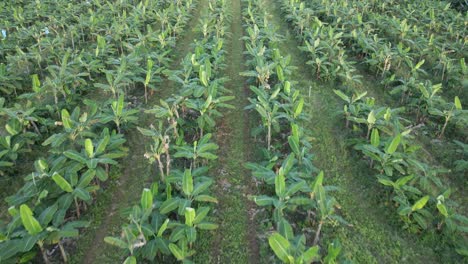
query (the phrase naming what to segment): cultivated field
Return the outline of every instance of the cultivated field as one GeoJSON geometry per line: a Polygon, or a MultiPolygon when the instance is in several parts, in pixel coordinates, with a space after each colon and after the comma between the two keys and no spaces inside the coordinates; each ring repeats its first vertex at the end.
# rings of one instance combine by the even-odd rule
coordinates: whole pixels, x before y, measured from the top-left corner
{"type": "Polygon", "coordinates": [[[9,263],[321,263],[468,263],[468,110],[464,110],[468,97],[468,5],[466,1],[400,0],[86,0],[0,1],[0,263],[9,263]]]}

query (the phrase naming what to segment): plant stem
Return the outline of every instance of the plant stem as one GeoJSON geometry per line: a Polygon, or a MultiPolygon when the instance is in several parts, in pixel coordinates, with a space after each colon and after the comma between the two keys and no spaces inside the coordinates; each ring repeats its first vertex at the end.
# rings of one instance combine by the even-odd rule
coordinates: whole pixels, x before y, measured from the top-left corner
{"type": "Polygon", "coordinates": [[[67,255],[63,246],[61,242],[61,239],[58,243],[59,248],[63,259],[64,263],[68,263],[68,260],[67,255]]]}
{"type": "Polygon", "coordinates": [[[51,263],[48,258],[45,250],[43,246],[43,245],[42,241],[39,241],[38,244],[40,248],[40,250],[42,254],[43,259],[45,264],[51,264],[51,263]]]}
{"type": "Polygon", "coordinates": [[[317,245],[319,241],[319,237],[321,232],[322,224],[323,226],[323,222],[322,219],[319,223],[319,225],[317,229],[315,237],[313,243],[313,245],[317,245]]]}
{"type": "Polygon", "coordinates": [[[76,197],[74,197],[74,200],[76,209],[77,217],[80,218],[80,212],[79,203],[76,197]]]}

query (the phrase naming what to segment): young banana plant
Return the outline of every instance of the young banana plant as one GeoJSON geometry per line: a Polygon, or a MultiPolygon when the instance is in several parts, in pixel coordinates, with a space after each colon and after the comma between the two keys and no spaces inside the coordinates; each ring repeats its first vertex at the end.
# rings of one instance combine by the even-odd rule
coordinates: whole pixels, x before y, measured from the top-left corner
{"type": "Polygon", "coordinates": [[[150,151],[145,153],[145,158],[149,159],[150,164],[157,162],[158,168],[160,173],[161,181],[164,182],[166,181],[166,178],[170,173],[171,158],[170,151],[170,137],[165,133],[161,135],[162,125],[160,122],[158,131],[154,126],[150,126],[150,129],[146,129],[138,127],[138,129],[144,136],[148,136],[152,138],[153,142],[150,146],[150,151]],[[166,160],[166,164],[164,166],[163,159],[163,155],[166,160]]]}
{"type": "Polygon", "coordinates": [[[88,138],[84,140],[84,148],[82,151],[78,152],[74,150],[68,150],[62,153],[64,156],[73,161],[78,168],[85,170],[84,174],[81,176],[86,178],[89,177],[91,181],[96,175],[100,181],[106,181],[108,178],[108,172],[102,168],[101,164],[107,169],[109,165],[118,165],[116,159],[120,158],[126,155],[121,146],[126,142],[123,136],[114,133],[110,134],[108,129],[105,128],[98,139],[94,141],[88,138]]]}
{"type": "Polygon", "coordinates": [[[194,141],[193,146],[188,145],[180,146],[175,146],[176,152],[173,157],[180,158],[186,158],[191,160],[191,168],[197,168],[197,161],[201,158],[207,160],[212,160],[217,159],[217,155],[212,153],[220,147],[214,143],[210,142],[212,135],[210,133],[203,136],[200,140],[194,141]]]}
{"type": "Polygon", "coordinates": [[[266,137],[267,145],[267,149],[270,150],[273,130],[279,131],[279,120],[282,116],[279,102],[275,99],[278,95],[280,91],[279,87],[276,92],[271,95],[264,89],[260,89],[254,86],[251,86],[250,89],[256,94],[257,98],[253,99],[249,98],[251,105],[245,108],[248,109],[254,109],[258,112],[261,117],[263,127],[265,127],[267,131],[266,137]]]}
{"type": "Polygon", "coordinates": [[[63,126],[63,133],[57,133],[52,135],[41,144],[44,146],[50,145],[54,148],[57,148],[61,146],[66,142],[69,143],[73,143],[75,140],[84,138],[85,137],[95,137],[96,135],[92,131],[93,126],[99,123],[99,119],[97,115],[97,106],[90,108],[87,112],[81,113],[80,107],[75,107],[71,115],[66,109],[61,109],[61,122],[54,123],[58,126],[63,126]]]}
{"type": "Polygon", "coordinates": [[[367,95],[367,91],[360,94],[353,94],[351,98],[339,90],[334,90],[334,93],[347,103],[344,107],[343,111],[345,116],[346,124],[346,128],[350,127],[349,126],[349,119],[353,113],[357,112],[356,109],[356,103],[358,102],[367,95]]]}
{"type": "MultiPolygon", "coordinates": [[[[40,248],[44,263],[51,263],[45,249],[45,245],[58,245],[64,262],[67,263],[68,261],[67,255],[61,241],[63,238],[78,237],[78,228],[86,227],[89,223],[82,221],[73,221],[66,223],[62,221],[57,221],[55,215],[58,209],[57,204],[47,207],[38,213],[36,218],[34,215],[35,208],[31,209],[28,205],[23,204],[19,207],[19,211],[15,206],[8,209],[10,216],[15,220],[8,225],[9,232],[15,230],[15,233],[5,235],[7,239],[0,244],[0,259],[7,260],[22,252],[29,252],[36,244],[40,248]]],[[[26,253],[22,259],[30,260],[26,253]]]]}
{"type": "Polygon", "coordinates": [[[307,187],[306,181],[302,180],[291,183],[286,184],[286,176],[283,167],[280,167],[275,177],[274,186],[275,184],[275,196],[259,195],[261,196],[254,196],[253,199],[256,204],[260,206],[274,206],[273,217],[276,224],[284,217],[284,210],[286,209],[294,211],[297,206],[302,206],[310,203],[310,199],[306,196],[299,194],[299,192],[303,192],[307,187]]]}
{"type": "MultiPolygon", "coordinates": [[[[274,232],[273,234],[269,236],[268,240],[270,247],[278,258],[284,263],[291,264],[304,264],[311,263],[320,259],[319,249],[318,246],[308,247],[306,245],[306,240],[305,235],[302,234],[292,239],[292,241],[286,238],[278,232],[274,232]]],[[[292,229],[289,231],[293,237],[292,229]]]]}
{"type": "Polygon", "coordinates": [[[102,113],[101,123],[106,123],[110,121],[113,121],[117,127],[118,133],[122,133],[122,125],[127,124],[132,124],[137,122],[138,118],[137,114],[139,113],[139,109],[127,109],[124,99],[124,94],[121,94],[117,100],[110,100],[110,105],[111,107],[102,113]]]}
{"type": "Polygon", "coordinates": [[[458,96],[455,96],[454,103],[445,103],[441,106],[441,110],[435,107],[431,109],[429,109],[429,114],[442,117],[445,119],[444,124],[439,134],[439,139],[441,139],[444,135],[446,129],[449,122],[454,119],[456,120],[460,119],[461,120],[466,119],[466,110],[463,110],[461,102],[458,96]]]}

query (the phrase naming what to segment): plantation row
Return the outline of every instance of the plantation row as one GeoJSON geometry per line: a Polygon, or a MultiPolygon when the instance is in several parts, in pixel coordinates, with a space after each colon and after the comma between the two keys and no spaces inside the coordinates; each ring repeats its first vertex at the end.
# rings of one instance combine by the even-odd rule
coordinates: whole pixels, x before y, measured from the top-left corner
{"type": "Polygon", "coordinates": [[[441,96],[442,88],[446,88],[450,95],[462,92],[464,76],[468,73],[465,61],[466,53],[464,48],[465,44],[463,36],[456,36],[452,43],[453,47],[446,47],[447,39],[452,39],[457,31],[464,32],[465,25],[458,20],[449,26],[457,28],[447,32],[451,37],[436,31],[430,36],[421,36],[416,26],[411,27],[395,18],[390,25],[399,24],[398,30],[391,27],[386,27],[376,31],[377,25],[392,18],[378,14],[392,13],[392,9],[385,12],[386,4],[376,8],[375,13],[369,3],[356,3],[348,5],[348,1],[334,2],[313,1],[309,7],[296,1],[292,4],[288,1],[284,1],[283,7],[288,16],[288,20],[294,25],[305,45],[303,49],[309,54],[310,60],[308,64],[312,65],[318,78],[325,79],[338,79],[352,89],[361,83],[362,76],[357,74],[356,61],[348,57],[351,54],[360,58],[370,71],[381,77],[381,81],[390,94],[400,96],[400,105],[404,106],[407,113],[415,117],[411,125],[428,125],[432,127],[431,132],[435,129],[439,129],[439,139],[443,136],[449,121],[458,125],[461,131],[466,123],[466,111],[453,107],[460,99],[456,96],[448,101],[444,99],[446,95],[441,96]],[[427,71],[423,70],[426,60],[432,66],[426,67],[427,71]],[[427,44],[429,38],[437,38],[427,44]],[[406,28],[406,32],[400,32],[402,27],[406,28]],[[363,18],[362,12],[370,15],[363,18]],[[339,14],[346,14],[345,18],[339,14]],[[429,74],[435,76],[430,79],[429,74]]]}
{"type": "Polygon", "coordinates": [[[124,263],[135,263],[139,261],[169,261],[172,256],[185,263],[191,263],[190,259],[195,253],[194,246],[197,242],[197,235],[200,231],[217,229],[217,225],[208,221],[209,213],[217,199],[209,195],[209,189],[213,182],[213,178],[207,175],[210,161],[218,158],[214,153],[219,147],[213,142],[212,133],[216,125],[215,119],[223,116],[218,110],[231,106],[225,103],[234,97],[224,95],[227,91],[223,86],[226,79],[219,74],[224,65],[224,42],[227,19],[225,13],[226,5],[225,1],[209,0],[209,13],[199,21],[198,29],[203,33],[203,39],[195,40],[193,53],[187,54],[181,65],[181,69],[170,76],[180,85],[180,89],[168,99],[160,101],[160,104],[144,112],[154,115],[155,126],[147,128],[138,128],[144,136],[151,138],[150,151],[144,154],[150,163],[155,163],[159,172],[158,180],[154,181],[150,188],[143,190],[140,203],[134,206],[128,218],[130,223],[122,226],[122,237],[106,237],[105,241],[120,248],[130,255],[124,263]]]}
{"type": "Polygon", "coordinates": [[[96,1],[64,5],[60,8],[54,9],[56,5],[37,2],[19,6],[4,3],[6,11],[11,11],[14,15],[8,25],[3,36],[1,54],[2,78],[2,92],[6,99],[2,99],[1,113],[9,118],[5,128],[9,135],[2,136],[3,144],[1,168],[6,177],[16,174],[19,163],[38,156],[38,151],[43,152],[34,163],[33,172],[26,176],[24,186],[8,199],[10,220],[0,226],[0,261],[27,262],[36,256],[36,245],[40,250],[45,263],[49,263],[47,249],[55,245],[59,246],[63,261],[67,262],[67,255],[61,241],[78,235],[78,229],[86,226],[90,223],[79,220],[82,213],[98,196],[98,190],[108,180],[110,171],[116,169],[117,160],[126,155],[125,139],[121,132],[131,123],[136,123],[139,110],[129,109],[125,99],[131,97],[124,91],[130,88],[153,86],[161,77],[161,72],[168,65],[170,49],[187,20],[187,14],[193,7],[191,2],[179,2],[140,3],[137,7],[121,1],[113,5],[96,1]],[[59,28],[47,28],[45,18],[51,13],[64,20],[59,28]],[[99,101],[82,98],[95,98],[107,92],[112,92],[111,100],[99,101]],[[146,72],[128,72],[130,68],[147,68],[146,72]],[[92,18],[88,21],[77,17],[84,18],[86,13],[92,18]],[[24,155],[29,151],[33,151],[31,156],[24,155]],[[102,28],[108,28],[108,32],[103,32],[102,28]]]}
{"type": "Polygon", "coordinates": [[[317,173],[317,169],[311,164],[312,156],[311,146],[307,134],[301,126],[301,122],[310,118],[303,112],[304,100],[300,93],[290,81],[291,71],[295,70],[290,64],[291,56],[282,56],[277,46],[280,38],[273,26],[269,22],[264,11],[266,3],[259,1],[245,0],[244,23],[248,35],[244,39],[248,56],[247,66],[251,70],[240,74],[250,77],[254,85],[250,86],[252,97],[248,100],[252,103],[246,109],[254,109],[261,120],[260,128],[265,138],[266,146],[260,163],[249,163],[247,167],[261,184],[260,194],[252,198],[258,206],[266,207],[271,215],[271,222],[275,232],[268,235],[268,242],[277,257],[284,263],[309,263],[320,260],[334,264],[341,250],[339,243],[332,243],[328,245],[327,254],[323,249],[321,253],[318,246],[322,225],[344,221],[334,212],[337,203],[330,193],[334,187],[323,185],[324,177],[323,172],[317,173]],[[307,244],[306,238],[313,235],[314,239],[307,244]]]}
{"type": "MultiPolygon", "coordinates": [[[[391,188],[389,192],[392,204],[396,207],[404,228],[416,233],[424,231],[434,233],[444,238],[440,241],[454,246],[459,254],[466,255],[467,245],[465,233],[468,225],[468,218],[457,212],[459,205],[450,198],[451,191],[440,175],[444,171],[434,167],[423,160],[419,144],[417,144],[415,131],[420,123],[427,123],[432,119],[437,125],[439,115],[443,117],[443,125],[439,133],[439,139],[443,136],[449,122],[457,123],[461,129],[466,128],[466,110],[462,110],[461,100],[456,95],[453,103],[449,103],[436,94],[442,89],[442,84],[435,85],[418,74],[424,61],[420,60],[415,66],[412,56],[434,58],[433,54],[414,54],[406,57],[401,63],[406,63],[409,68],[400,72],[396,70],[392,72],[393,77],[414,81],[415,85],[404,89],[399,85],[392,89],[401,91],[403,95],[401,102],[405,107],[393,108],[377,104],[374,98],[366,97],[367,92],[356,92],[349,76],[357,77],[354,62],[346,57],[347,43],[352,42],[342,33],[359,30],[349,28],[360,24],[351,21],[348,28],[341,24],[339,19],[323,23],[318,19],[324,15],[319,10],[326,10],[327,14],[345,13],[351,16],[360,16],[359,12],[354,12],[353,6],[340,2],[312,1],[312,6],[308,9],[302,1],[284,1],[282,7],[287,17],[306,46],[303,50],[307,53],[319,78],[323,68],[319,65],[326,54],[328,59],[323,64],[336,70],[324,71],[332,74],[328,78],[336,78],[351,92],[335,90],[336,94],[345,101],[344,114],[347,129],[352,125],[353,131],[351,140],[353,147],[369,160],[369,166],[375,171],[378,181],[383,185],[391,188]],[[337,53],[337,57],[330,56],[337,53]]],[[[457,85],[461,85],[461,79],[466,73],[463,58],[461,62],[462,72],[451,72],[447,75],[454,77],[459,76],[457,85]]],[[[353,39],[362,41],[358,45],[367,41],[364,33],[353,39]]],[[[393,71],[387,66],[382,66],[381,71],[393,71]]],[[[359,53],[364,56],[374,57],[370,52],[359,53]]],[[[385,45],[392,42],[376,41],[385,45]]],[[[464,50],[460,46],[453,49],[464,50]]],[[[461,42],[453,45],[465,45],[461,42]]],[[[403,58],[399,54],[396,58],[403,58]]],[[[398,65],[395,69],[402,69],[398,65]]]]}
{"type": "Polygon", "coordinates": [[[6,100],[7,104],[1,103],[1,114],[10,120],[5,128],[9,135],[3,138],[2,150],[0,156],[0,174],[16,174],[15,165],[21,153],[38,150],[35,145],[58,129],[55,120],[60,119],[61,108],[71,109],[82,104],[82,97],[88,94],[95,96],[101,91],[113,94],[113,100],[100,102],[99,115],[104,123],[108,120],[116,120],[119,130],[131,113],[116,113],[111,106],[125,90],[134,89],[154,89],[161,80],[161,74],[170,61],[169,52],[187,20],[187,16],[192,4],[185,1],[162,1],[156,4],[147,2],[134,5],[121,0],[115,6],[109,3],[103,4],[98,1],[91,2],[63,4],[60,8],[51,3],[29,3],[22,6],[4,2],[3,12],[15,14],[3,16],[11,19],[7,23],[0,53],[0,66],[1,94],[6,100]],[[49,15],[64,21],[46,21],[49,15]],[[57,27],[51,28],[50,23],[57,27]]]}

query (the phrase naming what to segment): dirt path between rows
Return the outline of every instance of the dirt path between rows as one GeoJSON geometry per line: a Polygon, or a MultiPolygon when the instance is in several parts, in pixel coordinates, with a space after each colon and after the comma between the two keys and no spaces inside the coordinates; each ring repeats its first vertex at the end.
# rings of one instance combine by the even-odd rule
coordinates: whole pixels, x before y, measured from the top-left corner
{"type": "Polygon", "coordinates": [[[245,77],[240,77],[239,73],[245,70],[245,61],[243,53],[244,44],[241,38],[243,34],[241,4],[240,0],[228,1],[230,11],[231,21],[226,49],[227,50],[226,61],[227,67],[224,71],[224,75],[230,79],[226,84],[226,88],[237,98],[230,102],[235,108],[224,113],[224,117],[220,119],[216,140],[220,147],[218,164],[216,170],[216,184],[214,191],[219,202],[215,211],[216,221],[219,225],[219,229],[215,233],[210,244],[211,252],[210,256],[200,256],[207,259],[199,259],[205,263],[259,263],[259,251],[254,213],[255,204],[248,200],[248,196],[255,194],[255,187],[250,172],[242,166],[252,159],[253,149],[253,143],[250,137],[251,118],[244,108],[249,104],[248,100],[249,92],[245,77]]]}

